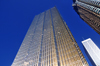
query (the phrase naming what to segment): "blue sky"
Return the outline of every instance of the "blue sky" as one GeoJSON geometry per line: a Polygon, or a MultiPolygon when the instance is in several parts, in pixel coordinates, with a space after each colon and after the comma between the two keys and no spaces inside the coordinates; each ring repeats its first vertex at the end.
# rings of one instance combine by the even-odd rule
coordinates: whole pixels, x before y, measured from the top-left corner
{"type": "Polygon", "coordinates": [[[83,40],[82,37],[85,39],[90,38],[94,41],[99,48],[100,48],[100,35],[98,34],[89,26],[81,19],[73,9],[72,4],[72,0],[0,0],[0,66],[11,66],[12,63],[22,42],[31,23],[35,15],[40,14],[40,13],[45,11],[46,10],[55,6],[56,6],[62,17],[66,22],[74,37],[79,46],[82,51],[82,52],[86,58],[86,59],[88,62],[90,66],[92,66],[88,58],[85,53],[85,51],[81,42],[83,40]]]}

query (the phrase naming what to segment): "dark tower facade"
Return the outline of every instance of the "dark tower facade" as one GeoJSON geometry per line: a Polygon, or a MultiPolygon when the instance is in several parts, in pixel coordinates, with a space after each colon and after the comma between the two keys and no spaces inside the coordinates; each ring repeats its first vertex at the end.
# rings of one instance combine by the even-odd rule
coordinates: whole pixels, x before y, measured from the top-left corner
{"type": "Polygon", "coordinates": [[[16,56],[11,66],[88,66],[88,64],[81,51],[79,48],[79,47],[71,33],[68,27],[64,21],[62,19],[56,8],[57,7],[54,7],[40,14],[35,16],[31,25],[27,32],[27,33],[24,39],[16,56]]]}
{"type": "Polygon", "coordinates": [[[85,22],[91,27],[99,34],[100,34],[100,1],[98,0],[73,0],[74,3],[73,4],[74,9],[85,22]]]}

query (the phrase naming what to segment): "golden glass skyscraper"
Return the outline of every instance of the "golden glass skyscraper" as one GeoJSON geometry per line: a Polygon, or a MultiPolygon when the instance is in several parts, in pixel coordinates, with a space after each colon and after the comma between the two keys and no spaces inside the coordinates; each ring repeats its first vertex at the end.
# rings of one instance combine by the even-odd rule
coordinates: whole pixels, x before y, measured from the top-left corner
{"type": "Polygon", "coordinates": [[[12,66],[88,66],[88,64],[83,55],[77,44],[68,27],[64,21],[62,19],[56,8],[57,7],[54,7],[38,15],[36,15],[26,35],[16,56],[12,64],[12,66]]]}

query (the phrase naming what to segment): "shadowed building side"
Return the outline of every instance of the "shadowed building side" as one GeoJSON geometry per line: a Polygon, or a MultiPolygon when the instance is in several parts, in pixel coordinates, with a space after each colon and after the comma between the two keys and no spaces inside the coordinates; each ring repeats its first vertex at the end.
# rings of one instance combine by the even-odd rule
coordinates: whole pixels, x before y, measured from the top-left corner
{"type": "Polygon", "coordinates": [[[74,7],[74,9],[80,17],[81,18],[91,27],[99,34],[100,34],[100,2],[99,1],[85,0],[77,0],[73,3],[76,4],[72,7],[74,7]]]}

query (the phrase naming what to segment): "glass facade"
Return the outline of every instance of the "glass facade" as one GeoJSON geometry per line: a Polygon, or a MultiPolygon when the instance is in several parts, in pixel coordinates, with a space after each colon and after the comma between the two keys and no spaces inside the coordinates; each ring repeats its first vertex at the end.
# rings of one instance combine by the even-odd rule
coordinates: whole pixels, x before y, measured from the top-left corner
{"type": "Polygon", "coordinates": [[[98,8],[94,6],[90,5],[77,1],[75,3],[79,5],[88,9],[98,14],[100,14],[100,8],[98,8]]]}
{"type": "Polygon", "coordinates": [[[100,1],[98,0],[77,0],[72,2],[74,2],[73,6],[74,8],[74,9],[77,13],[77,15],[78,13],[80,17],[90,26],[99,34],[100,34],[100,1]]]}
{"type": "Polygon", "coordinates": [[[88,66],[88,64],[83,55],[77,44],[68,27],[64,21],[62,19],[56,8],[57,7],[54,7],[38,15],[36,15],[25,37],[17,54],[12,64],[12,66],[85,66],[83,65],[88,66]]]}
{"type": "Polygon", "coordinates": [[[94,6],[100,7],[100,0],[77,0],[81,2],[87,3],[94,6]]]}

